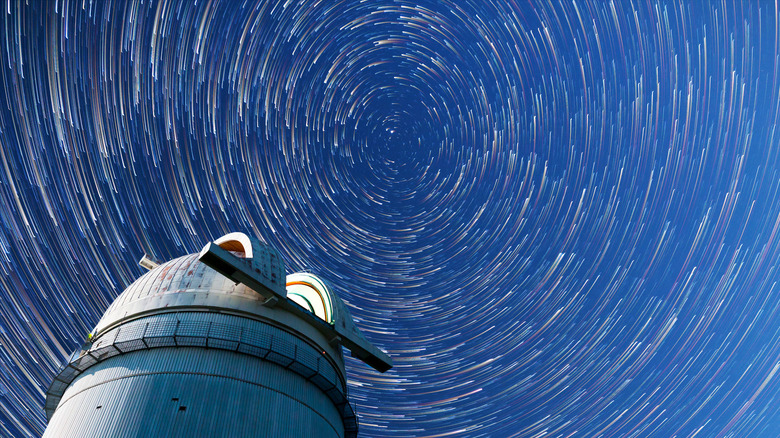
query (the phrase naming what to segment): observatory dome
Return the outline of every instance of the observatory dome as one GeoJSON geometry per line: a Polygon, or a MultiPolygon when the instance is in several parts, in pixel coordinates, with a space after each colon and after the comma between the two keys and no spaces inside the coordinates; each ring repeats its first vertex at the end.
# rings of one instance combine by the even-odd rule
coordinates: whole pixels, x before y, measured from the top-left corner
{"type": "Polygon", "coordinates": [[[262,309],[265,298],[243,284],[237,284],[207,266],[198,260],[198,254],[189,254],[164,263],[141,276],[116,298],[96,326],[93,335],[97,336],[106,330],[122,322],[148,313],[162,310],[169,311],[178,308],[198,308],[215,311],[232,311],[260,315],[264,313],[262,309]]]}
{"type": "Polygon", "coordinates": [[[357,418],[348,397],[342,347],[382,372],[391,366],[391,360],[362,336],[342,300],[334,294],[329,284],[311,273],[286,274],[279,252],[254,238],[234,232],[206,245],[200,253],[186,255],[162,264],[142,260],[142,264],[150,269],[116,298],[95,327],[86,343],[70,357],[48,390],[45,409],[50,423],[45,436],[64,436],[78,429],[78,436],[197,436],[205,425],[226,437],[275,436],[315,436],[354,437],[357,432],[357,418]],[[137,423],[140,411],[155,418],[150,422],[137,423]],[[154,432],[142,428],[151,422],[159,426],[154,432]],[[240,415],[247,420],[236,422],[230,415],[240,415]]]}

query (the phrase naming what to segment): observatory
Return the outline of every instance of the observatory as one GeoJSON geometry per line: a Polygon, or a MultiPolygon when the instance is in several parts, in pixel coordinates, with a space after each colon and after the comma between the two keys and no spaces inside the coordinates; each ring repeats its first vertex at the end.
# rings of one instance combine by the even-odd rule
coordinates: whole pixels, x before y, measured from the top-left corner
{"type": "Polygon", "coordinates": [[[342,346],[382,373],[393,365],[389,357],[366,340],[355,325],[347,308],[326,282],[309,273],[287,274],[277,250],[242,233],[232,233],[206,245],[202,251],[159,264],[145,257],[141,264],[150,271],[134,281],[109,307],[86,342],[60,371],[47,392],[45,410],[49,423],[43,437],[356,437],[359,423],[348,398],[342,346]]]}

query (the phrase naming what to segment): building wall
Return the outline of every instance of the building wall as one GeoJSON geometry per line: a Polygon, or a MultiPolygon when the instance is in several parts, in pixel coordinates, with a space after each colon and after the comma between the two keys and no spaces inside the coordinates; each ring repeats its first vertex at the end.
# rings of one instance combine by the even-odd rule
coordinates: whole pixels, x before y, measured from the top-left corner
{"type": "Polygon", "coordinates": [[[89,368],[70,384],[50,421],[44,437],[217,437],[344,437],[344,428],[342,417],[333,403],[319,388],[301,376],[276,364],[244,354],[223,350],[194,347],[164,347],[135,351],[112,357],[89,368]]]}

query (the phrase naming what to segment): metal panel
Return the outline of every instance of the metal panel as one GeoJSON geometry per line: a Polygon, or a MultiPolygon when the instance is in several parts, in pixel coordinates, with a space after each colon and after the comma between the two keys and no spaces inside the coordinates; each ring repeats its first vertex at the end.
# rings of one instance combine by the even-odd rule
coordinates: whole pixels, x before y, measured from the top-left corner
{"type": "Polygon", "coordinates": [[[133,323],[123,325],[114,343],[115,347],[124,353],[141,349],[146,348],[146,345],[142,342],[143,335],[146,329],[146,323],[133,323]]]}
{"type": "Polygon", "coordinates": [[[208,324],[191,321],[182,321],[178,326],[175,337],[176,345],[181,346],[198,346],[205,347],[209,328],[208,324]]]}
{"type": "Polygon", "coordinates": [[[134,352],[116,357],[96,365],[76,380],[67,391],[44,436],[115,437],[188,437],[192,436],[237,437],[267,436],[272,437],[341,437],[344,432],[340,413],[328,398],[300,376],[262,360],[231,352],[196,348],[161,348],[134,352]]]}
{"type": "Polygon", "coordinates": [[[208,335],[208,340],[207,345],[211,348],[217,348],[231,350],[237,350],[241,338],[242,328],[235,325],[220,323],[212,323],[208,335]]]}
{"type": "Polygon", "coordinates": [[[71,363],[72,366],[80,371],[84,371],[85,370],[93,365],[98,362],[98,358],[90,354],[86,354],[81,356],[71,363]]]}
{"type": "Polygon", "coordinates": [[[150,317],[147,329],[144,335],[144,342],[151,348],[170,346],[176,346],[175,335],[178,325],[178,320],[170,314],[168,318],[160,318],[164,315],[156,315],[156,317],[150,317]]]}

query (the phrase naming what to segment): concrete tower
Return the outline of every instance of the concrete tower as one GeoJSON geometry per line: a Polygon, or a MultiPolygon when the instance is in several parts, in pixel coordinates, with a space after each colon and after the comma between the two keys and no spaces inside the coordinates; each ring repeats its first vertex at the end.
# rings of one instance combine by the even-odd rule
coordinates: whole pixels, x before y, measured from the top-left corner
{"type": "Polygon", "coordinates": [[[144,258],[142,264],[151,270],[128,287],[110,306],[82,348],[75,352],[48,389],[45,409],[49,424],[43,437],[145,437],[356,437],[358,428],[355,412],[348,400],[342,346],[350,349],[352,354],[383,373],[393,365],[389,357],[368,342],[357,329],[345,305],[322,280],[306,272],[286,276],[282,259],[273,248],[241,233],[232,233],[206,245],[201,253],[184,256],[159,265],[144,258]]]}

